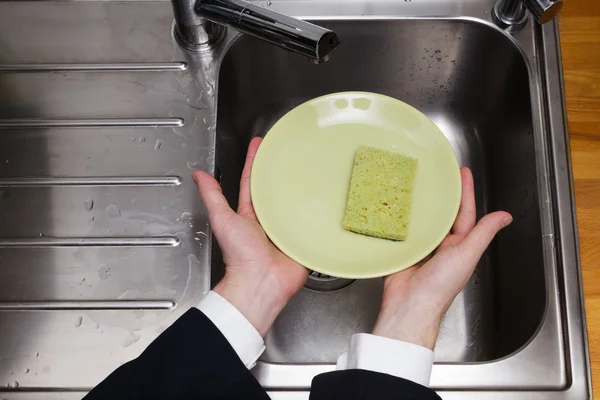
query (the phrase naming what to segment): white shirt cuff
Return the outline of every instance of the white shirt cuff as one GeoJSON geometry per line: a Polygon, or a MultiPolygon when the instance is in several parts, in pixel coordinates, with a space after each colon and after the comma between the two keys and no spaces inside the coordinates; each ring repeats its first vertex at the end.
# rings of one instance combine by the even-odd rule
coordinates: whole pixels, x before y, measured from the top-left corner
{"type": "Polygon", "coordinates": [[[252,325],[234,306],[221,296],[213,291],[210,291],[199,304],[197,308],[207,316],[221,332],[233,348],[246,367],[250,369],[255,366],[258,359],[265,349],[264,341],[258,332],[252,325]]]}
{"type": "Polygon", "coordinates": [[[359,333],[352,336],[348,352],[343,354],[337,359],[337,370],[350,369],[360,369],[383,373],[406,379],[428,387],[433,363],[433,351],[424,347],[410,343],[364,333],[359,333]]]}

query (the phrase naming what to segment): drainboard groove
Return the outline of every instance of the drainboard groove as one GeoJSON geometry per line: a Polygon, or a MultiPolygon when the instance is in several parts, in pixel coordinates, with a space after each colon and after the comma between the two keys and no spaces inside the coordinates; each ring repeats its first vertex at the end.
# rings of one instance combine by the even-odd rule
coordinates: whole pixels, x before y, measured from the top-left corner
{"type": "Polygon", "coordinates": [[[64,237],[60,238],[54,237],[10,238],[0,238],[0,248],[37,248],[60,247],[176,247],[181,243],[177,237],[167,236],[162,237],[98,237],[94,238],[84,237],[64,237]]]}
{"type": "Polygon", "coordinates": [[[0,129],[15,128],[86,128],[109,127],[181,127],[186,123],[183,118],[173,117],[175,118],[113,118],[91,119],[82,119],[78,118],[74,119],[62,118],[53,119],[45,118],[24,118],[4,119],[0,120],[0,129]]]}
{"type": "Polygon", "coordinates": [[[118,72],[122,71],[147,72],[176,71],[185,71],[188,67],[186,62],[158,62],[154,63],[90,63],[86,64],[68,63],[60,64],[56,63],[48,64],[37,64],[33,63],[15,64],[10,64],[0,65],[0,73],[16,73],[39,72],[118,72]]]}
{"type": "Polygon", "coordinates": [[[139,309],[152,310],[170,310],[174,308],[176,303],[170,300],[103,300],[89,301],[85,300],[81,301],[62,301],[38,301],[16,302],[0,302],[0,311],[50,311],[73,310],[135,310],[139,309]]]}
{"type": "Polygon", "coordinates": [[[163,186],[180,185],[182,182],[182,178],[178,176],[149,176],[145,177],[39,177],[17,178],[0,178],[0,187],[27,187],[50,186],[163,186]]]}

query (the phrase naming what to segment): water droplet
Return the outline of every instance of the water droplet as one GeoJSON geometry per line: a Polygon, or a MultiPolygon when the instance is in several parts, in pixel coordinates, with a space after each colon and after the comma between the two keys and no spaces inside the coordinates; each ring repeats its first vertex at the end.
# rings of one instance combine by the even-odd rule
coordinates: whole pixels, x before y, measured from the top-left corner
{"type": "Polygon", "coordinates": [[[352,107],[356,109],[367,110],[369,109],[372,103],[370,99],[364,98],[358,98],[352,100],[352,107]]]}
{"type": "Polygon", "coordinates": [[[25,368],[24,371],[25,374],[27,374],[31,371],[30,370],[29,368],[25,368]]]}
{"type": "Polygon", "coordinates": [[[189,254],[188,257],[188,262],[190,270],[202,268],[202,265],[198,259],[194,254],[189,254]]]}
{"type": "Polygon", "coordinates": [[[99,268],[98,269],[98,275],[100,279],[105,280],[109,278],[110,276],[110,268],[105,264],[101,264],[99,268]]]}
{"type": "Polygon", "coordinates": [[[193,220],[193,215],[189,212],[183,212],[180,217],[180,221],[184,222],[189,223],[193,220]]]}
{"type": "Polygon", "coordinates": [[[154,150],[159,151],[161,147],[164,142],[161,140],[157,140],[154,147],[154,150]]]}
{"type": "Polygon", "coordinates": [[[39,357],[40,353],[38,352],[36,352],[35,356],[36,358],[39,357]]]}
{"type": "Polygon", "coordinates": [[[98,329],[99,328],[99,324],[97,323],[96,322],[93,326],[94,329],[98,329]]]}
{"type": "Polygon", "coordinates": [[[341,109],[345,108],[349,106],[349,104],[348,100],[344,99],[339,99],[335,101],[335,105],[337,108],[341,108],[341,109]]]}
{"type": "Polygon", "coordinates": [[[201,169],[202,161],[204,160],[197,160],[195,161],[187,161],[186,164],[188,168],[192,170],[196,170],[201,169]]]}
{"type": "MultiPolygon", "coordinates": [[[[203,96],[204,92],[205,91],[201,90],[199,96],[196,101],[197,104],[201,104],[199,103],[203,102],[203,96]]],[[[206,109],[203,107],[201,107],[201,109],[206,109]]]]}
{"type": "Polygon", "coordinates": [[[146,141],[146,138],[144,136],[140,136],[142,137],[139,137],[139,142],[142,143],[146,141]]]}
{"type": "Polygon", "coordinates": [[[6,385],[7,388],[15,389],[19,387],[19,385],[18,381],[10,381],[12,382],[8,382],[6,385]]]}
{"type": "Polygon", "coordinates": [[[135,332],[130,332],[129,336],[126,337],[121,343],[122,346],[124,347],[128,347],[140,340],[140,336],[134,333],[135,332]]]}
{"type": "Polygon", "coordinates": [[[207,83],[208,88],[206,93],[212,98],[214,97],[214,84],[209,81],[205,82],[207,83]]]}
{"type": "Polygon", "coordinates": [[[83,206],[86,211],[89,212],[93,209],[94,205],[94,200],[92,199],[84,199],[83,202],[83,206]]]}
{"type": "Polygon", "coordinates": [[[109,205],[106,209],[106,215],[110,218],[117,218],[121,216],[121,212],[119,208],[114,205],[109,205]]]}
{"type": "Polygon", "coordinates": [[[78,316],[75,322],[74,326],[77,328],[79,328],[82,324],[83,319],[82,316],[78,316]]]}

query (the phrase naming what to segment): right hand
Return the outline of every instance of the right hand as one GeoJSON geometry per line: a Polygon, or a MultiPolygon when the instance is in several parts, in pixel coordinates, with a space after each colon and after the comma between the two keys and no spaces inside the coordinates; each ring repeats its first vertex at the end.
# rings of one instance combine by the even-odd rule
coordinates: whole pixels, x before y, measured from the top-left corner
{"type": "Polygon", "coordinates": [[[460,209],[450,234],[444,240],[431,257],[410,268],[386,277],[384,281],[384,290],[381,310],[372,333],[381,336],[416,344],[433,350],[439,329],[441,320],[453,301],[469,280],[479,260],[497,233],[512,222],[511,214],[503,211],[494,212],[483,217],[476,226],[476,212],[473,177],[469,168],[461,168],[462,194],[460,209]]]}

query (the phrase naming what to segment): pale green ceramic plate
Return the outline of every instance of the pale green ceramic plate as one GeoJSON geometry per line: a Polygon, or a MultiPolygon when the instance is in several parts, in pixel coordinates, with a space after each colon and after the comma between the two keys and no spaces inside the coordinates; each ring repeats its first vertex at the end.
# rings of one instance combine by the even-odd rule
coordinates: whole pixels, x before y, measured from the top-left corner
{"type": "Polygon", "coordinates": [[[333,276],[347,278],[368,278],[384,276],[412,266],[434,250],[450,230],[458,211],[461,193],[461,177],[456,157],[447,139],[432,121],[416,109],[398,100],[382,95],[363,92],[344,92],[316,98],[295,108],[278,121],[267,134],[256,155],[251,176],[251,193],[257,217],[271,241],[290,257],[309,269],[333,276]],[[365,236],[344,230],[342,226],[355,152],[361,144],[403,154],[418,159],[408,236],[407,241],[399,242],[365,236]]]}

